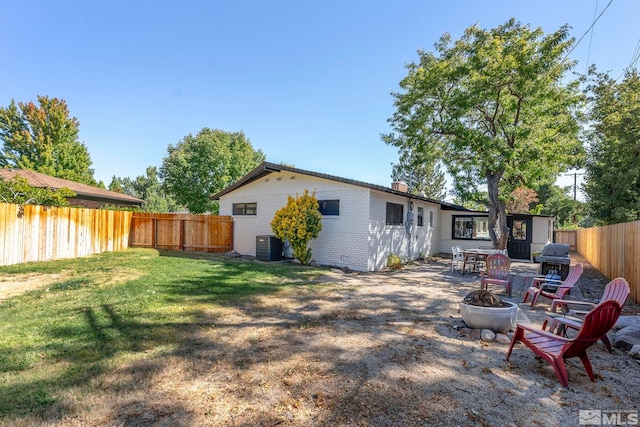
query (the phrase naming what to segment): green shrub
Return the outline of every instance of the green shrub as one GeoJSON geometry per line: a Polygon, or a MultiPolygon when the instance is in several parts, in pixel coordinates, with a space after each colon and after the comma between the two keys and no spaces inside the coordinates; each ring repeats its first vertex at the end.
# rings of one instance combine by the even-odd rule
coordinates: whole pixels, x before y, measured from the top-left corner
{"type": "Polygon", "coordinates": [[[398,270],[402,268],[403,267],[403,263],[402,259],[398,256],[394,254],[389,254],[387,260],[387,267],[393,270],[398,270]]]}
{"type": "Polygon", "coordinates": [[[271,222],[271,226],[275,236],[283,241],[287,240],[293,250],[293,256],[303,265],[307,265],[311,259],[312,255],[312,251],[307,245],[310,240],[317,238],[322,228],[321,220],[322,216],[319,211],[319,206],[314,192],[310,195],[306,188],[304,194],[295,198],[289,195],[287,205],[281,209],[277,211],[271,222]]]}

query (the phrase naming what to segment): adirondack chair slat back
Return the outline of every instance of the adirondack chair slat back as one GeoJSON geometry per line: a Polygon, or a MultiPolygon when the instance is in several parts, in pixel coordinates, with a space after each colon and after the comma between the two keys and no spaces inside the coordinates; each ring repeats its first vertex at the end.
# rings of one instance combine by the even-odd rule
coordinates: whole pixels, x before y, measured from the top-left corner
{"type": "Polygon", "coordinates": [[[577,336],[564,346],[563,357],[567,358],[579,356],[582,353],[610,330],[611,330],[617,321],[621,311],[620,305],[615,300],[608,300],[599,304],[591,311],[585,315],[582,325],[578,332],[577,336]]]}
{"type": "Polygon", "coordinates": [[[488,278],[492,279],[505,280],[508,278],[510,269],[510,258],[507,256],[499,253],[497,254],[493,254],[487,257],[486,262],[486,271],[488,278]]]}
{"type": "Polygon", "coordinates": [[[609,283],[605,288],[602,296],[600,300],[602,302],[609,300],[613,300],[617,302],[622,307],[630,293],[630,287],[627,281],[623,277],[618,277],[609,283]]]}

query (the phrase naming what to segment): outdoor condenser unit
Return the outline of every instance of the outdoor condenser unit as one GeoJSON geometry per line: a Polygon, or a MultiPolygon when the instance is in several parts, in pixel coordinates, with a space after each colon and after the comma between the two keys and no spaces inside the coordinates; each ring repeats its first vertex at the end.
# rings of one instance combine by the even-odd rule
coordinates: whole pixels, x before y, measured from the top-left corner
{"type": "Polygon", "coordinates": [[[261,236],[256,236],[256,259],[263,261],[280,261],[282,258],[282,241],[274,236],[266,235],[261,236]]]}

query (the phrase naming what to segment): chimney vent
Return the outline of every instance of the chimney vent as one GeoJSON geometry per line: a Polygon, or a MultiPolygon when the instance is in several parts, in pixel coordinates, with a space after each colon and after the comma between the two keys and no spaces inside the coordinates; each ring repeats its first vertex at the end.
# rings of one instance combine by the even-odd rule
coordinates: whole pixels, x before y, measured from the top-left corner
{"type": "Polygon", "coordinates": [[[405,192],[405,194],[408,190],[408,187],[406,183],[402,181],[394,181],[392,184],[391,188],[396,191],[405,192]]]}

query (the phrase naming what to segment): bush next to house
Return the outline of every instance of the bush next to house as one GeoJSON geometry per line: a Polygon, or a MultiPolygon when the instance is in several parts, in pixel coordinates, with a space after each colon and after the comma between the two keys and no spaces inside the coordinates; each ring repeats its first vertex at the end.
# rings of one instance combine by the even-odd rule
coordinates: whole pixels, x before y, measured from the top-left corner
{"type": "Polygon", "coordinates": [[[31,204],[49,206],[69,206],[68,198],[76,196],[76,193],[67,188],[54,189],[48,188],[39,188],[30,186],[25,178],[17,176],[8,180],[0,178],[0,203],[9,203],[22,205],[25,204],[31,204]]]}
{"type": "Polygon", "coordinates": [[[307,189],[303,195],[294,197],[289,196],[287,205],[281,209],[277,211],[271,222],[271,226],[274,234],[279,239],[288,241],[293,251],[293,256],[303,265],[307,265],[311,259],[312,255],[312,251],[308,246],[308,242],[313,239],[317,238],[322,228],[321,217],[318,202],[315,196],[315,191],[310,195],[307,189]]]}

